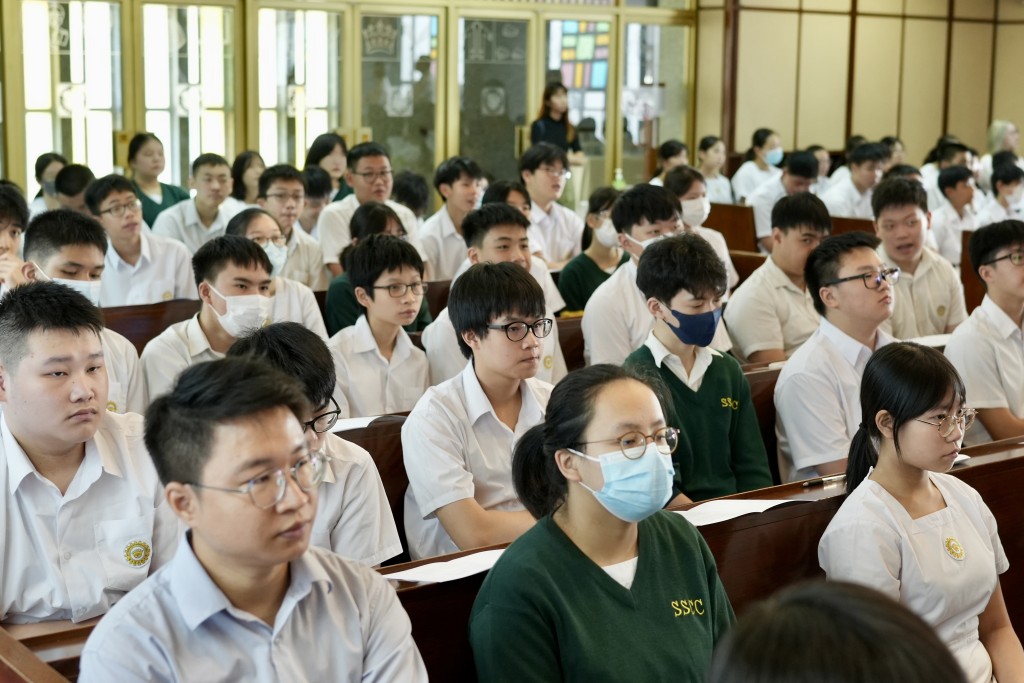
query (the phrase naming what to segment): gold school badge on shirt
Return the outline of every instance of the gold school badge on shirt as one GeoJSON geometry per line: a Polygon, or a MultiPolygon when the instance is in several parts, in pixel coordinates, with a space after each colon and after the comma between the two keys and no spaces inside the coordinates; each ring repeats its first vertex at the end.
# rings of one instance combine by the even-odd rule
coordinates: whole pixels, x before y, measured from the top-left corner
{"type": "Polygon", "coordinates": [[[966,554],[964,549],[960,543],[953,537],[949,537],[945,539],[944,546],[945,550],[949,556],[956,560],[960,561],[964,559],[966,554]]]}
{"type": "Polygon", "coordinates": [[[124,557],[129,564],[135,567],[139,567],[143,566],[149,561],[151,554],[151,548],[145,541],[139,540],[135,540],[126,545],[124,551],[124,557]]]}
{"type": "Polygon", "coordinates": [[[553,358],[550,354],[543,357],[543,364],[545,369],[549,369],[550,370],[553,366],[553,358]]]}
{"type": "Polygon", "coordinates": [[[109,400],[106,407],[107,411],[116,413],[118,409],[117,403],[115,401],[109,400]]]}

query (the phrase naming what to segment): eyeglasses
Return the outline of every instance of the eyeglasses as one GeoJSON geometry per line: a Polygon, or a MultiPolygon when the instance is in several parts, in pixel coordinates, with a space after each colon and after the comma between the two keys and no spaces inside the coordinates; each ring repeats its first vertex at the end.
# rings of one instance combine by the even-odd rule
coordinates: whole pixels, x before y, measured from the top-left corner
{"type": "Polygon", "coordinates": [[[254,237],[250,239],[261,247],[265,247],[269,244],[274,244],[275,246],[282,247],[286,246],[288,241],[282,234],[274,237],[254,237]]]}
{"type": "Polygon", "coordinates": [[[235,493],[248,494],[255,505],[262,510],[276,506],[284,497],[288,485],[287,475],[291,476],[303,491],[310,491],[316,488],[323,480],[326,467],[326,458],[322,453],[314,452],[303,457],[290,468],[274,470],[251,480],[245,486],[238,488],[220,487],[194,483],[188,485],[198,488],[235,493]]]}
{"type": "Polygon", "coordinates": [[[304,201],[305,197],[304,193],[299,192],[295,193],[274,193],[266,195],[267,199],[272,199],[283,203],[284,201],[292,200],[300,203],[304,201]]]}
{"type": "Polygon", "coordinates": [[[368,182],[375,182],[378,180],[385,180],[392,176],[393,171],[390,169],[377,172],[353,172],[353,175],[361,177],[364,180],[368,182]]]}
{"type": "Polygon", "coordinates": [[[425,294],[428,288],[428,283],[422,282],[416,282],[411,284],[399,283],[381,286],[373,286],[372,289],[387,289],[391,298],[400,298],[404,296],[409,289],[413,294],[417,296],[425,294]]]}
{"type": "Polygon", "coordinates": [[[666,455],[672,454],[678,445],[679,430],[673,427],[664,427],[649,435],[645,435],[640,432],[629,432],[615,439],[606,439],[579,443],[583,445],[597,443],[618,443],[620,449],[625,457],[632,460],[639,459],[644,453],[648,443],[654,443],[659,453],[666,455]]]}
{"type": "Polygon", "coordinates": [[[571,177],[571,172],[564,168],[557,168],[549,166],[542,166],[538,169],[550,176],[559,178],[564,177],[568,178],[571,177]]]}
{"type": "Polygon", "coordinates": [[[996,263],[1003,260],[1009,260],[1015,267],[1024,264],[1024,252],[1020,251],[1014,251],[999,257],[983,263],[980,265],[988,265],[996,263]]]}
{"type": "Polygon", "coordinates": [[[487,329],[494,330],[503,330],[507,338],[513,342],[519,342],[526,338],[528,331],[532,331],[535,337],[539,339],[546,337],[550,334],[553,324],[553,320],[548,318],[542,318],[531,324],[521,321],[516,321],[502,325],[493,324],[487,325],[487,329]]]}
{"type": "Polygon", "coordinates": [[[334,410],[325,412],[317,416],[311,420],[303,423],[303,431],[310,429],[317,433],[325,433],[334,427],[338,420],[340,415],[340,409],[333,396],[329,398],[334,407],[334,410]]]}
{"type": "Polygon", "coordinates": [[[954,415],[942,416],[937,423],[925,420],[915,418],[915,421],[937,427],[940,436],[947,439],[954,431],[957,425],[963,434],[973,425],[976,415],[975,409],[966,408],[954,415]]]}
{"type": "Polygon", "coordinates": [[[830,286],[854,280],[861,280],[866,288],[870,290],[875,290],[880,288],[883,280],[893,285],[899,280],[900,270],[897,266],[892,268],[841,278],[824,283],[824,286],[830,286]]]}
{"type": "Polygon", "coordinates": [[[128,203],[114,205],[98,212],[101,214],[109,214],[115,218],[119,218],[125,215],[126,212],[131,211],[135,212],[141,210],[141,200],[136,199],[128,203]]]}

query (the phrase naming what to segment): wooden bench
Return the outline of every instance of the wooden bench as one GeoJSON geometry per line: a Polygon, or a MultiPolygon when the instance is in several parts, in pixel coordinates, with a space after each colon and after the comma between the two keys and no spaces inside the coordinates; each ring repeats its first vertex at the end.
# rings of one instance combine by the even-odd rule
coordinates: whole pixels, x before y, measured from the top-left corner
{"type": "Polygon", "coordinates": [[[744,368],[744,374],[750,386],[751,398],[757,419],[759,429],[765,448],[772,480],[777,485],[781,483],[777,454],[776,415],[776,409],[774,403],[774,390],[782,368],[764,368],[750,369],[744,368]]]}
{"type": "Polygon", "coordinates": [[[431,317],[435,319],[446,306],[451,286],[451,280],[443,280],[429,282],[427,287],[426,296],[428,307],[431,317]]]}
{"type": "Polygon", "coordinates": [[[106,327],[122,335],[132,343],[140,354],[149,341],[160,334],[171,325],[194,316],[200,310],[201,302],[197,300],[179,299],[155,304],[103,308],[102,313],[106,327]]]}
{"type": "Polygon", "coordinates": [[[974,231],[963,231],[962,236],[962,247],[960,269],[960,276],[964,291],[966,308],[969,315],[982,301],[986,292],[986,287],[975,272],[970,259],[969,245],[971,236],[974,231]]]}
{"type": "Polygon", "coordinates": [[[568,371],[579,369],[585,366],[584,351],[584,339],[581,325],[583,317],[574,317],[570,318],[558,317],[556,321],[559,337],[559,345],[562,351],[568,371]]]}
{"type": "Polygon", "coordinates": [[[873,220],[847,217],[831,217],[832,227],[832,234],[835,235],[853,232],[865,232],[874,235],[875,231],[873,220]]]}
{"type": "Polygon", "coordinates": [[[712,203],[711,213],[705,222],[705,226],[716,230],[724,235],[728,249],[751,252],[757,252],[757,244],[754,217],[750,206],[712,203]]]}
{"type": "Polygon", "coordinates": [[[757,268],[764,264],[767,257],[766,255],[755,251],[734,250],[730,249],[729,254],[738,275],[739,279],[737,287],[743,283],[757,268]]]}

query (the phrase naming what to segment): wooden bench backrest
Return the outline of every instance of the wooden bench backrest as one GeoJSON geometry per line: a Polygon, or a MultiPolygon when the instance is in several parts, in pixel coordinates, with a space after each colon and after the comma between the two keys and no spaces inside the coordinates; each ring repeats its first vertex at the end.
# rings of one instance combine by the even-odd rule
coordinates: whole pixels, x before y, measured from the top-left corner
{"type": "Polygon", "coordinates": [[[197,300],[179,299],[155,304],[103,308],[102,311],[106,327],[122,335],[134,345],[140,354],[147,343],[171,325],[194,316],[199,311],[201,303],[197,300]]]}
{"type": "Polygon", "coordinates": [[[765,262],[767,255],[754,251],[730,250],[729,253],[734,266],[739,277],[737,287],[743,283],[753,272],[765,262]]]}
{"type": "Polygon", "coordinates": [[[751,392],[751,397],[758,423],[759,428],[765,448],[773,482],[777,485],[781,482],[777,457],[777,437],[775,429],[776,417],[776,409],[774,403],[774,390],[781,368],[745,370],[744,374],[750,386],[751,392]]]}
{"type": "Polygon", "coordinates": [[[429,281],[426,296],[431,317],[435,319],[446,306],[451,286],[451,280],[429,281]]]}
{"type": "Polygon", "coordinates": [[[969,242],[973,231],[964,231],[962,235],[962,247],[960,271],[960,275],[964,290],[966,309],[968,314],[981,303],[986,292],[985,286],[974,271],[969,254],[969,242]]]}
{"type": "Polygon", "coordinates": [[[705,226],[719,231],[725,238],[729,250],[736,250],[756,252],[757,248],[753,211],[750,207],[741,205],[723,204],[712,203],[711,213],[705,222],[705,226]]]}
{"type": "Polygon", "coordinates": [[[584,367],[584,339],[581,326],[582,316],[572,318],[556,318],[556,323],[558,327],[559,343],[569,372],[584,367]]]}
{"type": "Polygon", "coordinates": [[[832,234],[835,235],[853,232],[865,232],[874,235],[875,231],[873,221],[866,219],[843,217],[831,217],[832,227],[832,234]]]}

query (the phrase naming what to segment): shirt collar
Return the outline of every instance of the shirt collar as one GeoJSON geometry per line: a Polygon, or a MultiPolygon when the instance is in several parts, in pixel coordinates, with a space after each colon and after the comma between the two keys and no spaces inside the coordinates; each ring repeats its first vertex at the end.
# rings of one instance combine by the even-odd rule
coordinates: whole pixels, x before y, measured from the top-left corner
{"type": "MultiPolygon", "coordinates": [[[[831,341],[843,357],[851,366],[861,369],[873,350],[845,333],[825,318],[821,316],[819,328],[824,336],[831,341]]],[[[880,348],[894,340],[880,329],[876,333],[876,348],[880,348]]]]}
{"type": "MultiPolygon", "coordinates": [[[[2,435],[3,452],[7,463],[9,484],[9,491],[13,495],[27,476],[38,473],[31,461],[11,431],[7,423],[5,414],[0,414],[0,431],[2,435]]],[[[111,447],[99,448],[96,442],[97,438],[103,440],[106,446],[106,438],[100,429],[93,438],[85,443],[85,455],[81,467],[96,470],[92,475],[90,483],[98,478],[102,470],[120,478],[124,475],[114,455],[111,447]]],[[[103,421],[108,418],[104,414],[103,421]]],[[[88,471],[82,474],[89,475],[88,471]]]]}
{"type": "MultiPolygon", "coordinates": [[[[374,352],[379,354],[379,350],[365,313],[356,320],[352,341],[352,348],[354,352],[359,353],[374,352]]],[[[398,334],[392,356],[391,362],[396,364],[410,354],[411,341],[403,329],[399,328],[398,334]]]]}
{"type": "Polygon", "coordinates": [[[214,354],[218,357],[223,357],[223,354],[219,354],[213,350],[207,337],[203,331],[199,323],[199,312],[195,316],[187,321],[185,327],[189,354],[191,358],[195,358],[204,353],[209,352],[214,354]]]}
{"type": "MultiPolygon", "coordinates": [[[[475,372],[474,365],[471,358],[462,372],[463,389],[466,399],[467,413],[471,424],[475,424],[483,416],[489,413],[493,415],[493,408],[483,389],[475,372]]],[[[528,380],[520,380],[520,390],[523,401],[516,427],[526,424],[532,425],[537,424],[543,420],[544,412],[534,394],[528,380]]]]}
{"type": "Polygon", "coordinates": [[[980,306],[988,318],[991,324],[996,330],[1000,337],[1005,339],[1009,338],[1015,333],[1021,333],[1022,331],[1008,315],[986,294],[980,306]]]}
{"type": "Polygon", "coordinates": [[[125,269],[135,269],[146,263],[151,262],[151,250],[149,237],[146,229],[140,229],[140,259],[134,266],[129,264],[122,259],[114,247],[112,242],[108,237],[108,247],[106,257],[113,268],[118,270],[125,269]]]}
{"type": "Polygon", "coordinates": [[[765,262],[766,274],[770,283],[776,288],[781,288],[788,289],[802,296],[806,294],[809,296],[809,292],[805,289],[802,290],[794,284],[786,274],[773,260],[769,254],[765,262]]]}
{"type": "Polygon", "coordinates": [[[223,203],[218,207],[216,216],[214,220],[208,228],[202,223],[196,206],[195,199],[186,200],[184,211],[185,224],[198,226],[203,229],[212,232],[218,232],[222,231],[225,225],[223,203]]]}
{"type": "Polygon", "coordinates": [[[532,223],[539,224],[552,217],[554,210],[554,206],[552,206],[552,211],[550,214],[546,212],[536,203],[531,200],[531,214],[530,219],[532,223]]]}
{"type": "Polygon", "coordinates": [[[723,355],[719,352],[709,347],[697,347],[694,364],[690,372],[686,373],[681,360],[674,354],[656,337],[652,331],[648,336],[645,344],[651,352],[656,367],[662,367],[663,363],[675,365],[677,369],[681,370],[688,376],[702,376],[714,357],[723,355]]]}
{"type": "Polygon", "coordinates": [[[442,237],[446,238],[457,234],[454,223],[448,211],[447,204],[445,204],[438,210],[439,217],[440,229],[442,237]]]}

